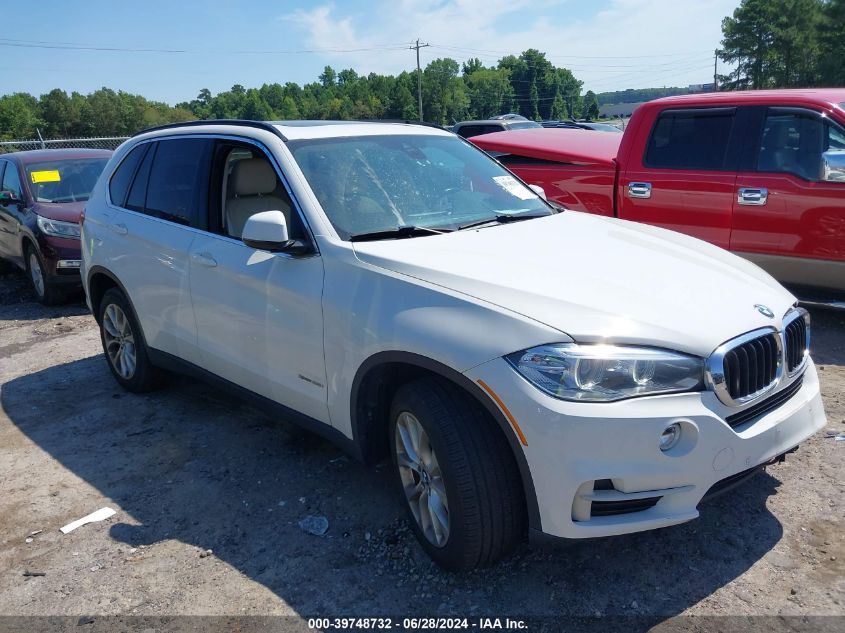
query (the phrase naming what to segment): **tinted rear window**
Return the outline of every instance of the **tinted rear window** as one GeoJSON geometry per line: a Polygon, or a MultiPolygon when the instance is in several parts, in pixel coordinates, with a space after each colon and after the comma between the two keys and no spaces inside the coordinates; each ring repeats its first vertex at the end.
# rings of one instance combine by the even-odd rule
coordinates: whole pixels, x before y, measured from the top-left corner
{"type": "Polygon", "coordinates": [[[459,128],[458,135],[467,138],[484,134],[502,131],[505,127],[501,125],[467,125],[459,128]]]}
{"type": "Polygon", "coordinates": [[[734,110],[716,109],[712,110],[666,112],[662,113],[654,127],[647,146],[644,162],[647,167],[678,169],[725,170],[731,133],[735,116],[734,110]]]}
{"type": "Polygon", "coordinates": [[[145,146],[148,150],[143,160],[138,168],[125,204],[127,208],[143,212],[145,209],[145,205],[149,175],[151,167],[156,151],[156,143],[145,144],[145,146]]]}
{"type": "Polygon", "coordinates": [[[109,192],[112,203],[118,206],[123,206],[125,202],[128,191],[137,167],[150,144],[143,144],[132,149],[120,164],[112,176],[109,185],[109,192]]]}

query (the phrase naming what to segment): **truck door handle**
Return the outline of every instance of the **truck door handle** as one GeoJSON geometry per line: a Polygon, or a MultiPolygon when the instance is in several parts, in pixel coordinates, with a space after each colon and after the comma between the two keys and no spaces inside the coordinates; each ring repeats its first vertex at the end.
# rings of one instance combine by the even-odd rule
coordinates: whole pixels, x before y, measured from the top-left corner
{"type": "Polygon", "coordinates": [[[113,232],[120,235],[125,235],[129,232],[125,224],[119,223],[114,224],[108,224],[108,228],[113,232]]]}
{"type": "Polygon", "coordinates": [[[191,259],[198,264],[208,267],[216,267],[217,263],[216,259],[210,254],[206,252],[201,253],[191,253],[191,259]]]}
{"type": "Polygon", "coordinates": [[[628,196],[631,198],[647,199],[651,197],[652,187],[651,183],[645,182],[632,182],[628,184],[628,196]]]}
{"type": "Polygon", "coordinates": [[[768,190],[764,188],[740,188],[738,192],[738,196],[737,200],[739,205],[758,206],[766,205],[768,196],[768,190]]]}

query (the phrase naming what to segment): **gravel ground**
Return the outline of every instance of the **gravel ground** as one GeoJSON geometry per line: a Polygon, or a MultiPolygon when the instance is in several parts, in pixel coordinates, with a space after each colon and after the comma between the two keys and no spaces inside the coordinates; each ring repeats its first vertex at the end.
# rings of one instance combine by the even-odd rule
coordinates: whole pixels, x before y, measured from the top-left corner
{"type": "MultiPolygon", "coordinates": [[[[845,616],[845,443],[826,436],[845,431],[845,314],[814,310],[814,356],[819,366],[829,425],[787,459],[729,493],[703,505],[700,519],[669,529],[544,549],[522,547],[513,558],[491,569],[459,576],[441,571],[428,560],[410,532],[385,465],[369,468],[350,461],[333,445],[267,417],[239,401],[192,380],[174,376],[162,391],[140,396],[123,392],[108,373],[95,324],[80,298],[68,305],[49,309],[34,303],[22,274],[6,271],[0,280],[0,616],[52,615],[57,616],[291,615],[298,616],[545,616],[547,621],[582,616],[589,622],[627,622],[627,628],[670,627],[679,615],[845,616]],[[58,528],[105,505],[117,510],[114,517],[62,536],[58,528]],[[330,525],[324,537],[305,533],[298,524],[307,515],[325,515],[330,525]],[[28,578],[26,571],[46,574],[28,578]]],[[[843,625],[845,618],[794,619],[817,628],[843,625]]]]}

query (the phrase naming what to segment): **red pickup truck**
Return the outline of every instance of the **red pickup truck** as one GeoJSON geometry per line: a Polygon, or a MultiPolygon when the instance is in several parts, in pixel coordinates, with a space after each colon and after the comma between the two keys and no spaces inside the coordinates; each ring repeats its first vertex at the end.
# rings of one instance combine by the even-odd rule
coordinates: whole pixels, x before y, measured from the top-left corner
{"type": "Polygon", "coordinates": [[[549,197],[567,208],[653,224],[704,239],[752,260],[785,283],[827,290],[845,291],[845,89],[820,89],[714,93],[670,97],[646,103],[635,111],[623,135],[564,129],[532,129],[494,133],[470,139],[527,182],[541,186],[549,197]]]}

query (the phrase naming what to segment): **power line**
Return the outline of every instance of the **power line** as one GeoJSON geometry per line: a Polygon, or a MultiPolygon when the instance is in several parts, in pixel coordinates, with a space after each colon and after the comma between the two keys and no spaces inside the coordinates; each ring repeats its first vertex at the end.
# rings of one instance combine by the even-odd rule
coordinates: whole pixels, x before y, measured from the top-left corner
{"type": "Polygon", "coordinates": [[[56,42],[33,40],[19,40],[7,38],[0,38],[0,46],[9,47],[50,49],[107,52],[149,53],[178,54],[202,54],[206,55],[211,53],[226,54],[259,54],[264,55],[287,54],[330,53],[340,53],[363,52],[404,49],[406,45],[404,43],[377,45],[367,47],[347,48],[334,47],[303,49],[250,50],[200,49],[141,48],[101,46],[97,46],[66,42],[56,42]]]}

